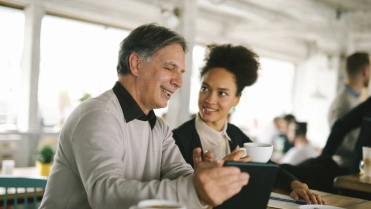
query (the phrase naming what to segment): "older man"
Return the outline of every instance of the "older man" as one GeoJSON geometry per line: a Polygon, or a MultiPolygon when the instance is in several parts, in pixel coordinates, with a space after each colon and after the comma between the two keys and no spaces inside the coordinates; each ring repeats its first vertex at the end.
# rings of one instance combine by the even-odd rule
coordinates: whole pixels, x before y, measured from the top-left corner
{"type": "Polygon", "coordinates": [[[112,89],[95,98],[88,100],[75,109],[66,122],[60,134],[58,147],[53,168],[50,175],[41,208],[127,208],[144,199],[165,199],[177,201],[183,204],[188,208],[201,208],[207,205],[215,206],[239,192],[242,187],[247,184],[249,176],[235,167],[222,167],[222,162],[216,163],[200,162],[195,172],[184,160],[172,136],[172,132],[162,119],[154,115],[153,109],[166,107],[171,95],[182,86],[182,75],[185,71],[184,60],[187,47],[184,38],[174,32],[159,26],[151,24],[141,26],[134,30],[130,34],[121,44],[117,69],[118,75],[118,80],[112,89]]]}

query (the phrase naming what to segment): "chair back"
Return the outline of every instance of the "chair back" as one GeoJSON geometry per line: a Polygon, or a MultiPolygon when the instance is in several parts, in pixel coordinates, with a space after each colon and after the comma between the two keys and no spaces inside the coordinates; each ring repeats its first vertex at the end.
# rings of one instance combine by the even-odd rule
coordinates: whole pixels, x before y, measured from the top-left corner
{"type": "Polygon", "coordinates": [[[0,187],[3,191],[0,191],[3,195],[3,208],[6,209],[8,204],[13,201],[14,209],[17,209],[19,200],[24,202],[24,208],[28,208],[28,201],[33,202],[33,208],[36,209],[37,207],[38,198],[43,196],[47,181],[47,177],[34,177],[32,178],[26,177],[4,176],[0,176],[0,187]]]}

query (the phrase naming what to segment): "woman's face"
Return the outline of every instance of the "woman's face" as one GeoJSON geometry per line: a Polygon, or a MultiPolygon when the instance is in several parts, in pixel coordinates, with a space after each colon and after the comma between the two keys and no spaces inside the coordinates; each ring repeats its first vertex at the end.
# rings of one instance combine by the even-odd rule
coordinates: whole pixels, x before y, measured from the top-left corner
{"type": "Polygon", "coordinates": [[[219,131],[222,129],[231,108],[237,105],[240,99],[240,96],[236,96],[237,88],[235,78],[233,74],[227,71],[223,68],[213,68],[206,73],[202,78],[201,83],[201,88],[199,94],[198,107],[199,105],[199,112],[202,120],[209,126],[214,129],[219,131]]]}

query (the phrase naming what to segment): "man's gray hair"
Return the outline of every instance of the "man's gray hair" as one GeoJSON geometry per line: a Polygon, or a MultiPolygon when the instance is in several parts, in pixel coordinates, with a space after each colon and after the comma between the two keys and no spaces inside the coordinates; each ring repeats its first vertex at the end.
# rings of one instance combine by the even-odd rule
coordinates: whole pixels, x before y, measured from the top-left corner
{"type": "Polygon", "coordinates": [[[182,36],[175,32],[167,28],[154,24],[146,24],[139,27],[135,29],[121,42],[120,47],[117,69],[118,74],[126,74],[130,72],[129,61],[129,57],[132,52],[137,52],[141,59],[142,59],[146,62],[150,61],[151,57],[159,50],[162,48],[175,43],[181,45],[184,52],[187,52],[187,44],[185,40],[182,36]]]}

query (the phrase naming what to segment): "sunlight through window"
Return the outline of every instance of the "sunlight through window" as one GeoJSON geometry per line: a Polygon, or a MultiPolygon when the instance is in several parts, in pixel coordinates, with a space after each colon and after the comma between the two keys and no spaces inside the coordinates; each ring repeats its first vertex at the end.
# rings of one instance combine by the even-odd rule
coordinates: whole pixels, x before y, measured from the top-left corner
{"type": "Polygon", "coordinates": [[[45,126],[52,126],[66,119],[70,112],[81,102],[80,99],[87,95],[96,96],[106,90],[112,88],[117,79],[116,69],[119,47],[122,40],[128,35],[129,31],[85,22],[47,15],[43,18],[41,34],[41,51],[40,70],[39,93],[39,103],[45,126]]]}

